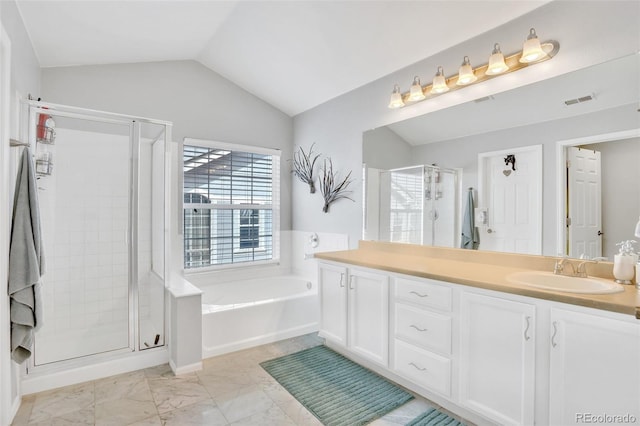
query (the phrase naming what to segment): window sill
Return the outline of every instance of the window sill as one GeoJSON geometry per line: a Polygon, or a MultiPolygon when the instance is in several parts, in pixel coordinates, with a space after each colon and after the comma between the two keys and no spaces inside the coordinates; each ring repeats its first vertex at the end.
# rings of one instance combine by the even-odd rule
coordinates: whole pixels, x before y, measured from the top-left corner
{"type": "Polygon", "coordinates": [[[183,268],[183,272],[185,276],[204,274],[216,271],[230,271],[248,269],[255,269],[280,265],[279,258],[274,260],[264,261],[244,262],[229,264],[206,266],[208,267],[188,268],[183,268]]]}

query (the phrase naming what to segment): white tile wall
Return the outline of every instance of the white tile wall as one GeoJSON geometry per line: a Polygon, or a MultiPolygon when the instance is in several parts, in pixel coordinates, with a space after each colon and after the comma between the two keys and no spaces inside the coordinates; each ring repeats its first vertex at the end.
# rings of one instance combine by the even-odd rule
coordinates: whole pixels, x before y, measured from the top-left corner
{"type": "Polygon", "coordinates": [[[53,174],[38,180],[47,272],[43,278],[44,319],[42,328],[36,334],[35,364],[39,365],[70,358],[122,348],[129,347],[128,250],[126,242],[129,212],[129,137],[58,128],[56,144],[48,147],[53,152],[54,168],[53,174]]]}

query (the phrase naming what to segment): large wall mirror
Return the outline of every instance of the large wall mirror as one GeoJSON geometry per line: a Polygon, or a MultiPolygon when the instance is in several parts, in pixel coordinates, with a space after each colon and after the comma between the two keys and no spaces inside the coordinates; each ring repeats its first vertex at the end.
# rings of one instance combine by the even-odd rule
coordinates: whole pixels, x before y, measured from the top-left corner
{"type": "Polygon", "coordinates": [[[540,82],[364,132],[363,138],[364,186],[363,239],[413,243],[460,248],[466,208],[470,195],[476,207],[473,216],[478,232],[478,249],[558,256],[562,255],[612,258],[618,241],[632,239],[640,208],[640,54],[634,54],[540,82]],[[575,240],[579,225],[595,235],[575,240]],[[515,166],[505,161],[510,154],[516,158],[515,166]],[[590,177],[596,168],[600,176],[595,181],[590,177]],[[560,161],[569,165],[569,170],[559,166],[560,161]],[[583,171],[576,178],[576,167],[583,171]]]}

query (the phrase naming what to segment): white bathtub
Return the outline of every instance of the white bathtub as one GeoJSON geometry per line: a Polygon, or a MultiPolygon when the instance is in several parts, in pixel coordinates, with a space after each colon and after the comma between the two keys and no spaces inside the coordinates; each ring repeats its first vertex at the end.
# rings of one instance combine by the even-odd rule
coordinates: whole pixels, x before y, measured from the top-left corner
{"type": "Polygon", "coordinates": [[[202,290],[202,330],[203,358],[209,357],[279,340],[318,331],[319,322],[319,303],[317,285],[303,278],[292,276],[281,276],[214,284],[198,285],[202,290]]]}

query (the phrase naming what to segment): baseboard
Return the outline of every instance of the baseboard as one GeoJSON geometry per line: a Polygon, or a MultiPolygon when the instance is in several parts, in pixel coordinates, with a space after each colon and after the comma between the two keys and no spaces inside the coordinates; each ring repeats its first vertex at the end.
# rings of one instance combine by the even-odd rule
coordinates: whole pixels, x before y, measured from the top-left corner
{"type": "Polygon", "coordinates": [[[315,332],[319,330],[319,323],[316,322],[276,332],[253,337],[226,344],[216,346],[206,347],[203,346],[203,358],[208,358],[261,345],[275,342],[281,340],[315,332]]]}
{"type": "Polygon", "coordinates": [[[9,416],[9,424],[13,424],[12,423],[21,405],[22,400],[20,396],[17,396],[13,401],[10,411],[9,416]]]}
{"type": "Polygon", "coordinates": [[[173,360],[169,360],[169,364],[172,370],[176,376],[179,375],[193,372],[202,370],[203,366],[202,362],[199,362],[179,367],[178,367],[174,364],[173,360]]]}
{"type": "Polygon", "coordinates": [[[21,394],[25,395],[102,378],[146,368],[167,363],[169,360],[169,350],[165,347],[152,349],[139,352],[134,352],[129,355],[115,357],[111,359],[84,366],[67,368],[63,370],[52,372],[32,373],[22,377],[21,386],[21,394]]]}

